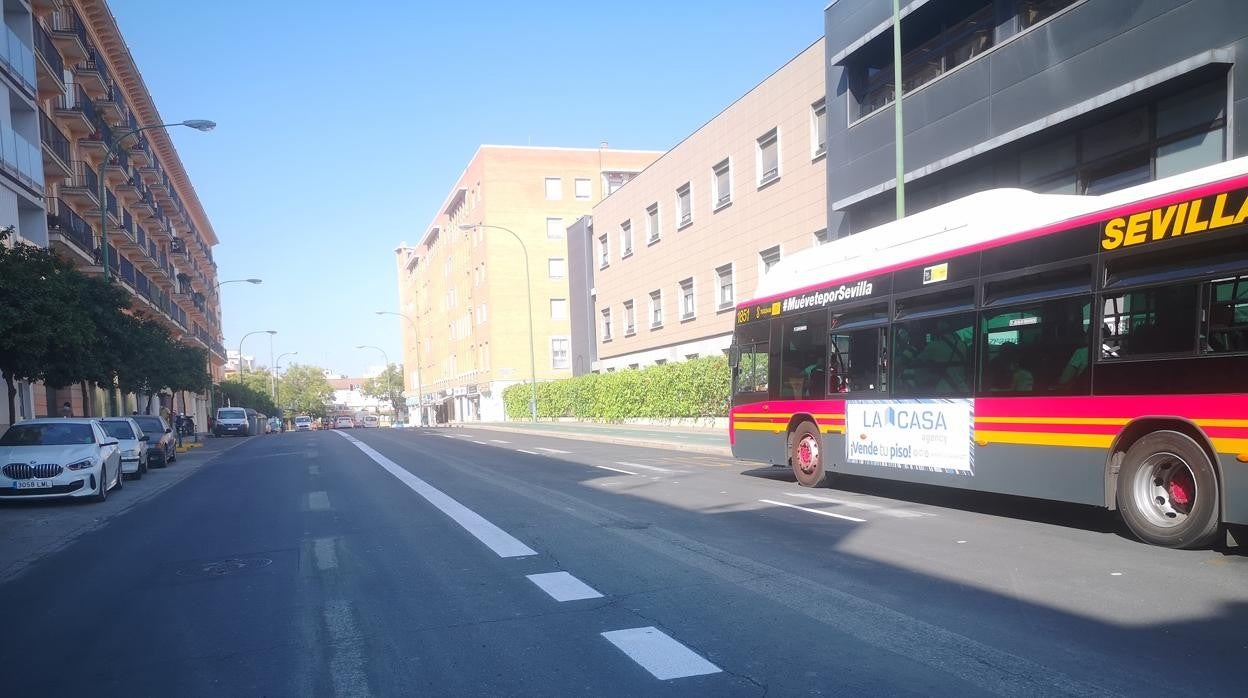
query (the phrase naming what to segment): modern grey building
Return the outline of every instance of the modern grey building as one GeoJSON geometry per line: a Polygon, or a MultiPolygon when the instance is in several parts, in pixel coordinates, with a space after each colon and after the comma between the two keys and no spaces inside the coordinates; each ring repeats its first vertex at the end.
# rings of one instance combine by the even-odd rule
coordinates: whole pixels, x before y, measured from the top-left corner
{"type": "Polygon", "coordinates": [[[595,333],[596,301],[594,292],[593,217],[586,215],[578,219],[567,231],[568,257],[569,261],[568,278],[569,283],[571,339],[570,344],[573,376],[579,376],[592,372],[597,356],[597,337],[595,333]]]}
{"type": "MultiPolygon", "coordinates": [[[[1230,0],[902,0],[901,16],[904,148],[907,214],[990,187],[1020,187],[1043,193],[1098,194],[1248,154],[1248,71],[1235,63],[1248,59],[1248,1],[1230,0]]],[[[895,218],[892,12],[889,0],[835,0],[825,10],[827,66],[828,228],[832,237],[853,234],[895,218]]]]}

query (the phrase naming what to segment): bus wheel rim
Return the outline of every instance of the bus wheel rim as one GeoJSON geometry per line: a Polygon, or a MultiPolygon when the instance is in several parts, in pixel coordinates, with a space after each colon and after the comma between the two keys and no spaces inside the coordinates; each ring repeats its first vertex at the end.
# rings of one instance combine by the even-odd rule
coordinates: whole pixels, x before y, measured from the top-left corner
{"type": "Polygon", "coordinates": [[[809,475],[814,473],[817,467],[819,460],[819,446],[817,441],[811,435],[804,435],[798,444],[797,451],[797,458],[799,469],[805,474],[809,475]]]}
{"type": "Polygon", "coordinates": [[[1167,452],[1151,455],[1136,472],[1132,485],[1132,491],[1137,507],[1150,524],[1164,528],[1172,528],[1184,524],[1196,505],[1198,494],[1194,475],[1189,464],[1178,455],[1167,452]]]}

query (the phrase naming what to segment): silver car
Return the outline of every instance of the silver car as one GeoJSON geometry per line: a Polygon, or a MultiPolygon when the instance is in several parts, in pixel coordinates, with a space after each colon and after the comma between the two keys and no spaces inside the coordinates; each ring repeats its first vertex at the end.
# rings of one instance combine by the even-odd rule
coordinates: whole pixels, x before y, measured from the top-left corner
{"type": "Polygon", "coordinates": [[[98,502],[104,501],[110,488],[122,489],[120,442],[107,434],[95,418],[40,418],[19,422],[9,427],[0,440],[0,494],[0,499],[42,499],[63,497],[80,498],[88,497],[98,502]]]}
{"type": "Polygon", "coordinates": [[[100,424],[108,435],[116,439],[121,450],[121,472],[139,481],[148,471],[149,438],[134,419],[127,417],[99,419],[100,424]]]}

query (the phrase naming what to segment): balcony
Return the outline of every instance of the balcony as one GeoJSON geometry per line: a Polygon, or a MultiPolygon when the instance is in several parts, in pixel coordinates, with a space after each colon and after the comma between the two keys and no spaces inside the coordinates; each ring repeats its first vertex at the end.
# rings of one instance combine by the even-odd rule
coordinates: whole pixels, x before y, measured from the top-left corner
{"type": "Polygon", "coordinates": [[[133,291],[137,293],[136,270],[132,262],[124,256],[120,256],[117,272],[117,277],[128,284],[133,291]]]}
{"type": "Polygon", "coordinates": [[[51,15],[50,34],[55,44],[62,54],[72,65],[87,59],[90,44],[85,27],[75,10],[70,6],[63,5],[51,15]]]}
{"type": "Polygon", "coordinates": [[[110,190],[105,189],[106,199],[105,209],[109,216],[109,222],[112,227],[116,227],[120,225],[122,221],[120,214],[120,207],[116,195],[110,190]]]}
{"type": "Polygon", "coordinates": [[[149,145],[145,137],[140,134],[135,140],[131,141],[132,145],[129,146],[128,151],[129,157],[134,167],[140,170],[150,167],[154,162],[149,145]]]}
{"type": "Polygon", "coordinates": [[[80,138],[78,143],[80,151],[96,158],[102,162],[108,151],[112,140],[111,130],[100,119],[93,124],[93,130],[80,138]]]}
{"type": "Polygon", "coordinates": [[[128,158],[124,150],[114,152],[110,159],[105,163],[103,173],[106,180],[110,185],[116,186],[127,184],[132,177],[128,158]]]}
{"type": "Polygon", "coordinates": [[[96,248],[94,229],[86,221],[69,207],[56,199],[48,199],[48,215],[49,243],[52,248],[89,265],[98,265],[95,252],[96,248]]]}
{"type": "Polygon", "coordinates": [[[88,57],[74,66],[75,83],[82,86],[87,94],[94,99],[99,99],[105,95],[108,85],[106,74],[107,69],[93,47],[88,47],[88,57]]]}
{"type": "Polygon", "coordinates": [[[159,265],[156,260],[158,253],[155,243],[148,239],[142,226],[136,226],[136,240],[142,249],[142,254],[136,256],[136,263],[142,271],[150,274],[155,272],[159,269],[159,265]]]}
{"type": "Polygon", "coordinates": [[[123,211],[120,225],[110,228],[109,233],[110,240],[125,252],[144,252],[143,248],[139,243],[135,232],[133,219],[128,211],[123,211]]]}
{"type": "Polygon", "coordinates": [[[99,180],[95,171],[88,162],[74,161],[71,164],[71,175],[64,180],[60,190],[60,196],[63,201],[69,203],[79,210],[84,211],[98,212],[100,204],[99,197],[99,180]]]}
{"type": "Polygon", "coordinates": [[[33,97],[36,93],[36,85],[37,81],[34,51],[24,43],[10,27],[6,24],[3,32],[0,36],[0,66],[10,75],[14,82],[22,87],[33,97]]]}
{"type": "Polygon", "coordinates": [[[157,207],[150,191],[139,182],[137,178],[132,180],[137,196],[132,205],[133,210],[140,219],[147,220],[151,220],[155,218],[157,211],[157,207]]]}
{"type": "Polygon", "coordinates": [[[98,98],[95,104],[100,114],[106,123],[113,126],[124,125],[127,121],[127,113],[124,106],[124,101],[119,88],[115,83],[107,83],[104,95],[98,98]]]}
{"type": "Polygon", "coordinates": [[[34,22],[34,36],[36,63],[36,71],[38,92],[41,97],[52,96],[63,93],[65,89],[64,78],[65,64],[60,52],[45,27],[40,22],[34,22]]]}
{"type": "Polygon", "coordinates": [[[72,137],[80,137],[93,133],[96,129],[96,125],[100,120],[91,100],[79,86],[69,87],[61,94],[56,106],[54,117],[69,132],[72,137]]]}
{"type": "Polygon", "coordinates": [[[65,178],[71,176],[72,172],[70,168],[70,146],[68,138],[44,112],[40,111],[39,115],[43,162],[45,177],[49,179],[65,178]]]}

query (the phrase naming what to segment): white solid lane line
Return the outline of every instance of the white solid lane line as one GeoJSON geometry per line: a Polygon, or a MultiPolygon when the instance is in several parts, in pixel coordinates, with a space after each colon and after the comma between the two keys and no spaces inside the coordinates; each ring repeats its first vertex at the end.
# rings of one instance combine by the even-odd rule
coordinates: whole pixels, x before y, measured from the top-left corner
{"type": "Polygon", "coordinates": [[[633,467],[658,472],[672,473],[677,472],[670,469],[659,467],[630,462],[616,461],[616,464],[627,467],[633,467]]]}
{"type": "Polygon", "coordinates": [[[564,450],[555,449],[542,447],[534,447],[538,450],[550,453],[561,454],[570,454],[571,452],[564,450]]]}
{"type": "Polygon", "coordinates": [[[345,438],[382,467],[457,523],[501,557],[515,557],[535,555],[535,551],[478,514],[400,466],[371,447],[349,435],[339,432],[345,438]]]}
{"type": "Polygon", "coordinates": [[[665,680],[718,673],[722,670],[682,644],[654,627],[643,627],[601,633],[601,635],[658,679],[665,680]]]}
{"type": "Polygon", "coordinates": [[[602,594],[567,572],[555,572],[527,575],[527,578],[557,601],[561,602],[602,597],[602,594]]]}
{"type": "Polygon", "coordinates": [[[777,506],[801,510],[810,513],[861,523],[867,520],[826,511],[804,507],[792,504],[766,499],[761,499],[758,501],[777,506]]]}
{"type": "Polygon", "coordinates": [[[541,455],[536,452],[518,448],[515,449],[515,451],[527,454],[534,455],[541,455]]]}
{"type": "Polygon", "coordinates": [[[615,468],[608,466],[599,465],[595,465],[594,467],[606,470],[629,475],[638,475],[638,473],[632,472],[626,470],[615,468]]]}
{"type": "Polygon", "coordinates": [[[900,518],[914,518],[934,515],[928,513],[918,512],[902,509],[891,509],[881,505],[850,501],[803,493],[796,493],[784,492],[787,496],[840,505],[851,508],[869,511],[877,512],[883,515],[900,518]]]}
{"type": "Polygon", "coordinates": [[[494,443],[504,444],[508,444],[511,442],[507,441],[498,439],[491,439],[490,441],[494,443]]]}

